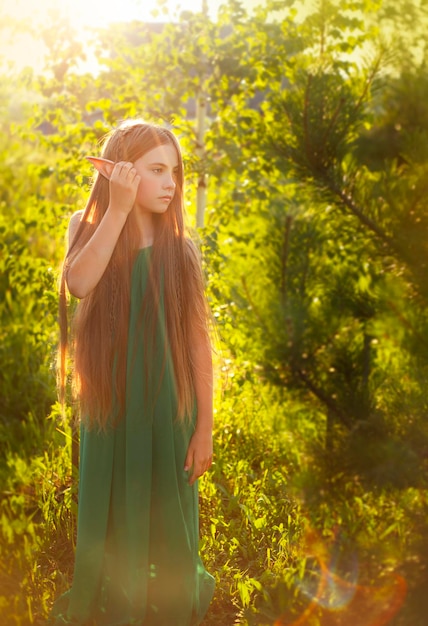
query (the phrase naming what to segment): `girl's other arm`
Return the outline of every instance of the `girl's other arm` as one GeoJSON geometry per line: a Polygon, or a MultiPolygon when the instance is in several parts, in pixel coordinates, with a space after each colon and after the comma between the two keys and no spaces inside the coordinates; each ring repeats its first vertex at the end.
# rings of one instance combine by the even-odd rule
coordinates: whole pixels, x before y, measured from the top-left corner
{"type": "MultiPolygon", "coordinates": [[[[99,282],[109,262],[120,234],[128,216],[133,207],[140,179],[131,163],[120,162],[115,165],[110,180],[110,200],[108,208],[94,234],[88,242],[71,262],[68,268],[66,278],[69,292],[78,298],[82,298],[88,295],[99,282]]],[[[74,237],[80,218],[78,214],[74,214],[70,220],[69,233],[70,245],[74,237]]]]}
{"type": "Polygon", "coordinates": [[[211,344],[206,333],[195,333],[192,338],[191,353],[197,409],[197,416],[196,427],[188,448],[185,464],[185,471],[193,467],[189,481],[191,485],[208,470],[212,463],[213,449],[213,440],[212,436],[213,426],[213,376],[211,344]]]}

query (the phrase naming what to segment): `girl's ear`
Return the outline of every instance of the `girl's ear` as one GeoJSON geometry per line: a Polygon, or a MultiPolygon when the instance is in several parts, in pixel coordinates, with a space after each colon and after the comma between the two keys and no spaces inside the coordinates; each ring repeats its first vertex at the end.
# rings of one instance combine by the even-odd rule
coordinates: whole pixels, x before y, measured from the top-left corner
{"type": "Polygon", "coordinates": [[[108,180],[110,180],[111,175],[113,171],[115,164],[113,161],[99,157],[87,156],[86,159],[90,161],[94,166],[97,170],[99,172],[108,180]]]}

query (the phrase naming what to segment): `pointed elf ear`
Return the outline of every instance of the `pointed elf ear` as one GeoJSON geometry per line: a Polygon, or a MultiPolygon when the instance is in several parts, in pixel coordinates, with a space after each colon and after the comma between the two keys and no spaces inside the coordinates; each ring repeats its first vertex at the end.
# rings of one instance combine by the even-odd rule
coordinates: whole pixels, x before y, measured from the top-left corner
{"type": "Polygon", "coordinates": [[[115,164],[113,161],[104,158],[91,156],[84,157],[91,162],[97,170],[99,172],[108,180],[110,180],[111,175],[113,171],[115,164]]]}

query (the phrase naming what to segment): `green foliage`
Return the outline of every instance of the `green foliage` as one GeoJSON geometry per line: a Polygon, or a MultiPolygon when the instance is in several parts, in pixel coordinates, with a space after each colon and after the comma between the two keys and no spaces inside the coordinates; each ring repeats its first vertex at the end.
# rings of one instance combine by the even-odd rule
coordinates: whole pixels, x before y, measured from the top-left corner
{"type": "MultiPolygon", "coordinates": [[[[7,453],[1,475],[2,497],[0,504],[0,615],[4,624],[29,624],[40,623],[52,604],[52,594],[55,589],[65,589],[66,575],[70,576],[75,532],[76,498],[75,487],[71,481],[70,464],[71,445],[70,436],[65,436],[55,428],[55,422],[59,417],[57,408],[45,428],[43,450],[39,441],[40,450],[27,460],[22,453],[7,453]],[[62,559],[62,571],[57,571],[57,559],[62,559]]],[[[30,426],[26,425],[25,441],[31,439],[30,426]]]]}
{"type": "MultiPolygon", "coordinates": [[[[338,553],[344,570],[337,574],[350,577],[350,556],[359,563],[358,584],[375,587],[394,571],[408,581],[408,601],[391,623],[395,626],[424,626],[426,611],[427,498],[426,493],[428,284],[426,266],[427,74],[423,41],[425,3],[360,0],[341,2],[321,0],[305,15],[292,0],[268,0],[250,14],[242,3],[231,1],[222,5],[217,23],[198,13],[183,13],[179,21],[159,30],[138,22],[93,32],[95,53],[101,65],[97,77],[74,72],[83,54],[81,46],[57,15],[49,18],[58,36],[53,39],[48,21],[42,34],[51,50],[43,76],[24,71],[12,89],[6,76],[0,82],[1,135],[0,144],[0,346],[0,616],[3,624],[42,624],[55,597],[68,587],[72,576],[76,486],[70,428],[62,424],[55,400],[55,356],[57,336],[57,285],[68,217],[85,203],[92,169],[83,158],[118,119],[136,115],[172,124],[180,136],[186,163],[188,213],[194,215],[197,180],[207,174],[208,204],[204,230],[200,232],[209,298],[219,335],[218,392],[216,399],[216,464],[201,485],[201,547],[208,570],[216,575],[217,591],[206,625],[291,623],[304,615],[311,601],[303,590],[319,576],[320,563],[331,567],[338,553]],[[208,117],[204,145],[198,144],[194,121],[196,99],[208,103],[208,117]],[[405,57],[385,53],[385,41],[395,39],[412,53],[405,57]],[[416,26],[404,33],[403,19],[416,26]]],[[[306,623],[353,623],[346,602],[337,613],[318,606],[306,623]]]]}

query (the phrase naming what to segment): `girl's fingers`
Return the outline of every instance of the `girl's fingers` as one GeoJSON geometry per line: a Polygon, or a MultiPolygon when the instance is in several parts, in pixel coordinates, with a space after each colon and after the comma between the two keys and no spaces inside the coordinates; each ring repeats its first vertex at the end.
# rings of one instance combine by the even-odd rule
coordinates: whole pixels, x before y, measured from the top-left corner
{"type": "Polygon", "coordinates": [[[202,445],[198,438],[193,437],[188,448],[184,467],[185,471],[192,469],[192,471],[189,477],[189,484],[191,485],[211,467],[213,459],[212,451],[206,448],[205,444],[202,445]]]}
{"type": "Polygon", "coordinates": [[[120,173],[122,170],[125,164],[125,162],[121,162],[123,161],[116,163],[115,169],[117,170],[117,173],[120,173]]]}
{"type": "Polygon", "coordinates": [[[137,171],[133,165],[134,164],[129,164],[129,169],[128,167],[124,167],[123,169],[123,173],[126,177],[131,183],[135,181],[137,181],[136,180],[138,176],[138,181],[140,178],[137,173],[137,171]]]}
{"type": "Polygon", "coordinates": [[[191,476],[189,480],[189,484],[192,485],[197,479],[201,477],[210,469],[210,465],[206,467],[198,469],[194,468],[192,472],[191,476]]]}
{"type": "Polygon", "coordinates": [[[212,462],[210,461],[206,462],[208,463],[201,464],[201,466],[195,470],[196,477],[200,477],[210,469],[212,462]]]}
{"type": "Polygon", "coordinates": [[[127,214],[131,211],[134,205],[139,184],[141,179],[133,163],[121,161],[116,164],[110,179],[110,200],[111,204],[127,214]]]}
{"type": "Polygon", "coordinates": [[[127,162],[127,163],[124,164],[122,170],[125,175],[129,175],[130,173],[134,171],[135,173],[135,169],[132,163],[127,162]]]}
{"type": "Polygon", "coordinates": [[[123,161],[116,163],[115,167],[115,171],[116,169],[118,175],[125,174],[123,175],[127,175],[132,171],[134,171],[134,176],[136,171],[132,162],[121,162],[123,161]]]}

